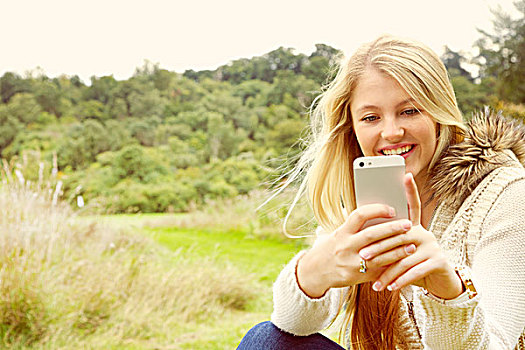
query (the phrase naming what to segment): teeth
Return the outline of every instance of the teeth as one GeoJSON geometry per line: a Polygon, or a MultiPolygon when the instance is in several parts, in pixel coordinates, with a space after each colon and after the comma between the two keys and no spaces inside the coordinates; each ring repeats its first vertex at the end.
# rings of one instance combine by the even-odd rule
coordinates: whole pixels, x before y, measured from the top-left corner
{"type": "Polygon", "coordinates": [[[410,145],[402,147],[395,149],[386,149],[382,151],[385,155],[399,155],[407,152],[413,147],[410,145]]]}

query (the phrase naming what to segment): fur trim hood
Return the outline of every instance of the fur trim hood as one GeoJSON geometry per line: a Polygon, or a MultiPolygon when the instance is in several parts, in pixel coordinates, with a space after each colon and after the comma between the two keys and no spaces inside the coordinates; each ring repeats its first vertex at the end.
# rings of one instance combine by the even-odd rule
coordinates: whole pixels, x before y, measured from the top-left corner
{"type": "Polygon", "coordinates": [[[525,167],[525,126],[517,120],[513,120],[503,117],[501,112],[495,113],[488,108],[474,116],[468,124],[463,141],[447,148],[440,159],[432,169],[430,175],[430,189],[439,202],[445,201],[452,205],[460,205],[489,172],[501,166],[518,166],[518,162],[525,167]]]}

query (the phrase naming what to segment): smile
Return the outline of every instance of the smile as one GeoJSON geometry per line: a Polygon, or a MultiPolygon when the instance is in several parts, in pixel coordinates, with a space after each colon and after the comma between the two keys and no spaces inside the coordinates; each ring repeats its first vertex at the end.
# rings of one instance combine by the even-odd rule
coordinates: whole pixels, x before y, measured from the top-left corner
{"type": "Polygon", "coordinates": [[[387,155],[403,155],[408,153],[416,146],[414,145],[406,145],[398,148],[388,149],[384,149],[380,151],[382,154],[387,155]]]}

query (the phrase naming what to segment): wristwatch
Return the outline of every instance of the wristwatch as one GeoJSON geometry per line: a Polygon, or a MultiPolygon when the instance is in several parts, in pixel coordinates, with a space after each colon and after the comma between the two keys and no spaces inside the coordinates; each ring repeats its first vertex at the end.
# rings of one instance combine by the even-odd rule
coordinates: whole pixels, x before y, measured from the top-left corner
{"type": "Polygon", "coordinates": [[[461,266],[456,266],[455,269],[456,274],[457,274],[462,282],[466,292],[469,298],[470,299],[474,298],[478,293],[473,283],[470,271],[468,268],[461,266]]]}

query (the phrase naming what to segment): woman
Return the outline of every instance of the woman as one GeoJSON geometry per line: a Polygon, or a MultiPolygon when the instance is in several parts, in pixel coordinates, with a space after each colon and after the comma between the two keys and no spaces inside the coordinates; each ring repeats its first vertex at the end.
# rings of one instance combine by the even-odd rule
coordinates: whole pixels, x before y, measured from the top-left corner
{"type": "Polygon", "coordinates": [[[343,314],[342,334],[348,349],[525,349],[525,168],[525,128],[488,111],[474,118],[469,126],[464,125],[445,67],[434,52],[419,43],[384,35],[372,43],[362,46],[340,69],[335,79],[321,97],[313,113],[314,141],[301,160],[297,169],[308,167],[304,185],[320,228],[316,242],[310,250],[299,253],[283,270],[274,285],[274,310],[271,321],[255,326],[241,342],[239,349],[342,349],[338,345],[317,333],[331,324],[338,314],[343,314]],[[400,154],[405,158],[407,174],[404,179],[411,220],[397,220],[362,228],[367,220],[380,217],[396,218],[389,206],[377,204],[355,207],[351,165],[355,157],[400,154]]]}

